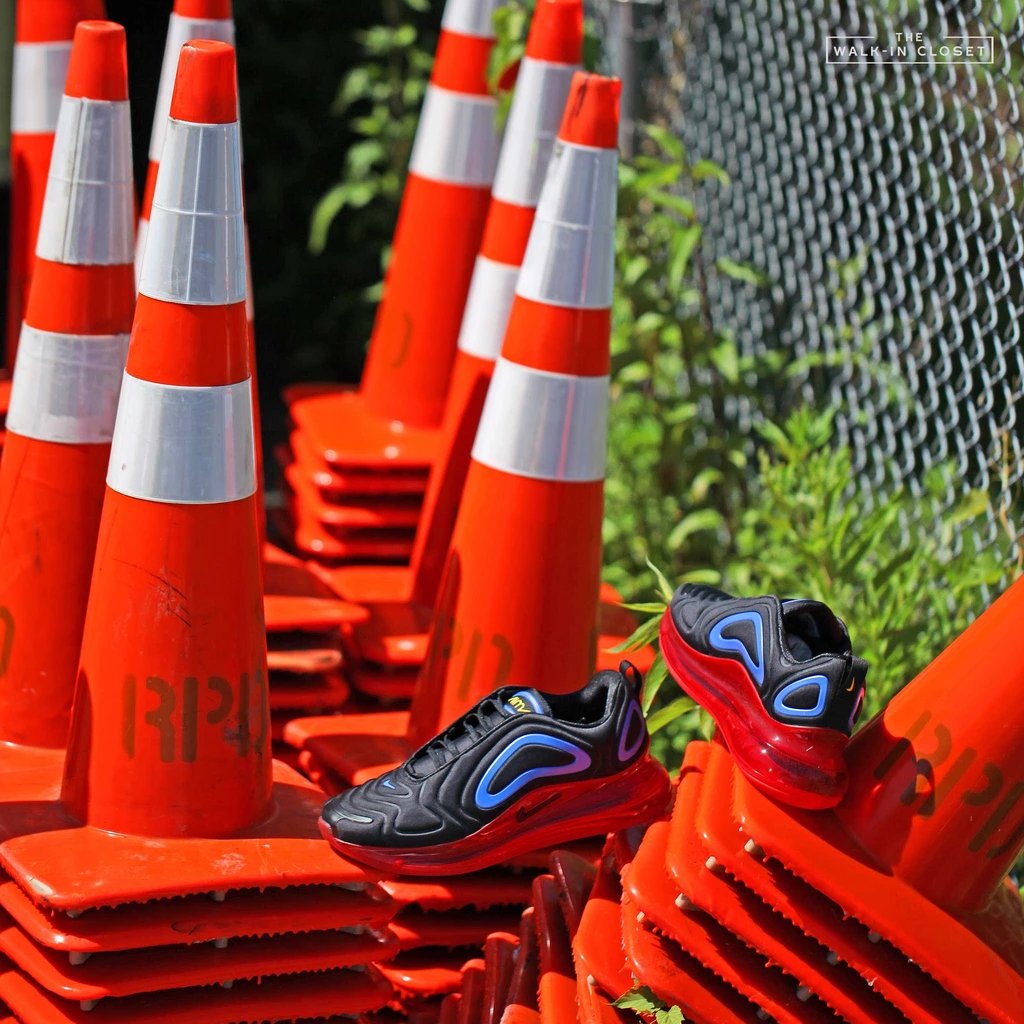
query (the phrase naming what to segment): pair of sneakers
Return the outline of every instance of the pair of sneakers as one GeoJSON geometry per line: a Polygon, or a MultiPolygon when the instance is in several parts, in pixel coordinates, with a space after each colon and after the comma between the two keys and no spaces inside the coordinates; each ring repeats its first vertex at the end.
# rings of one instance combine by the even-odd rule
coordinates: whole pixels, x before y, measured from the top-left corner
{"type": "MultiPolygon", "coordinates": [[[[531,688],[506,687],[495,691],[396,768],[327,802],[320,829],[335,849],[354,860],[390,873],[447,874],[478,870],[538,848],[619,829],[660,816],[669,798],[668,774],[649,754],[649,738],[640,704],[641,676],[627,661],[616,671],[600,671],[582,691],[558,695],[531,688]]],[[[670,672],[687,692],[711,712],[740,769],[754,783],[778,799],[803,808],[827,808],[839,802],[847,785],[843,751],[863,703],[867,665],[853,654],[846,626],[821,602],[771,597],[735,598],[711,587],[687,585],[677,591],[661,625],[661,648],[670,672]]]]}

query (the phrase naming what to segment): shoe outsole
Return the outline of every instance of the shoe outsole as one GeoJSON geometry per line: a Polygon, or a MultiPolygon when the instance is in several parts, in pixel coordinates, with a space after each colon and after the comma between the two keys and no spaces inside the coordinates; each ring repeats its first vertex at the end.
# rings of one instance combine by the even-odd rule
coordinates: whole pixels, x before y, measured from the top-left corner
{"type": "Polygon", "coordinates": [[[319,819],[321,833],[335,851],[346,858],[391,874],[418,875],[442,875],[468,873],[499,864],[531,851],[651,821],[664,814],[670,797],[670,781],[664,768],[647,753],[618,775],[542,787],[522,798],[481,829],[459,841],[415,848],[374,847],[342,842],[325,819],[319,819]]]}

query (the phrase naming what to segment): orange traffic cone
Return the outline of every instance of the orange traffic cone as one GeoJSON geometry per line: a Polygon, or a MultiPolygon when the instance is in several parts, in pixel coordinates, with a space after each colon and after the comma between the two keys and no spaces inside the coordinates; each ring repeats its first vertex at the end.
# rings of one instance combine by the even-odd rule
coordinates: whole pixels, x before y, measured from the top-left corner
{"type": "Polygon", "coordinates": [[[442,429],[442,452],[433,469],[423,505],[422,522],[412,554],[413,601],[431,608],[434,603],[469,463],[470,453],[495,362],[500,354],[537,205],[574,71],[581,58],[583,10],[581,0],[541,0],[535,9],[504,136],[480,252],[477,257],[460,332],[442,429]]]}
{"type": "Polygon", "coordinates": [[[15,965],[0,974],[0,995],[24,1021],[73,1021],[103,998],[111,1019],[221,1024],[227,1020],[317,1018],[381,1007],[390,991],[376,975],[343,971],[392,956],[398,942],[380,931],[394,909],[368,882],[366,873],[334,855],[318,836],[315,821],[323,795],[286,766],[271,762],[258,535],[254,511],[255,469],[245,310],[245,272],[234,52],[221,41],[193,41],[182,48],[114,434],[66,761],[59,752],[40,751],[5,770],[5,800],[0,811],[0,862],[19,892],[3,901],[16,923],[0,922],[0,949],[15,965]],[[212,893],[221,912],[200,909],[198,925],[213,942],[161,941],[169,926],[193,915],[202,893],[212,893]],[[78,915],[101,905],[103,915],[85,915],[93,954],[86,969],[51,952],[82,940],[78,915]],[[339,901],[337,924],[326,928],[320,903],[339,901]],[[234,982],[263,978],[259,987],[234,982]]]}
{"type": "Polygon", "coordinates": [[[75,25],[79,20],[105,18],[104,0],[19,0],[16,10],[11,119],[11,194],[12,198],[8,282],[8,313],[6,336],[6,367],[13,367],[31,276],[36,241],[58,115],[75,25]]]}
{"type": "Polygon", "coordinates": [[[619,81],[581,72],[575,75],[520,276],[506,337],[483,410],[439,598],[436,623],[412,720],[417,735],[430,736],[497,685],[546,679],[546,686],[568,691],[583,685],[593,665],[599,592],[608,391],[610,310],[612,297],[619,81]]]}
{"type": "Polygon", "coordinates": [[[37,260],[14,374],[5,458],[0,466],[0,615],[3,635],[0,677],[0,740],[59,748],[65,745],[111,441],[134,304],[132,265],[134,202],[124,29],[109,22],[85,21],[77,25],[59,117],[36,251],[37,260]]]}
{"type": "Polygon", "coordinates": [[[136,280],[141,273],[142,259],[146,243],[158,170],[167,127],[167,121],[181,47],[191,39],[221,40],[233,45],[234,39],[231,0],[174,0],[174,7],[170,16],[161,70],[149,150],[149,163],[139,220],[135,256],[136,280]]]}
{"type": "Polygon", "coordinates": [[[393,250],[359,392],[338,392],[301,397],[292,402],[290,414],[323,460],[336,467],[427,470],[436,456],[440,424],[465,300],[484,225],[498,153],[494,97],[489,93],[485,76],[494,37],[492,17],[501,0],[448,0],[431,78],[420,119],[395,234],[393,250]]]}

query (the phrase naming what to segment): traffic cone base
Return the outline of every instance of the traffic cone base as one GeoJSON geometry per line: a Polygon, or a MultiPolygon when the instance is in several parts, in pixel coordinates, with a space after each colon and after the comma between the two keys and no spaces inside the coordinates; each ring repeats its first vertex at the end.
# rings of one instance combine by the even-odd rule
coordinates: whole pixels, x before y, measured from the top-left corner
{"type": "Polygon", "coordinates": [[[345,970],[241,982],[227,988],[216,985],[162,992],[101,1002],[98,1006],[87,1005],[83,1008],[46,992],[18,970],[8,969],[0,974],[0,996],[16,1013],[21,1024],[140,1024],[232,1024],[238,1020],[289,1021],[300,1017],[346,1021],[346,1015],[379,1008],[392,998],[392,989],[377,973],[345,970]]]}
{"type": "Polygon", "coordinates": [[[439,911],[472,907],[480,909],[502,906],[522,907],[529,903],[532,889],[532,878],[525,874],[514,874],[503,868],[493,868],[467,875],[427,878],[404,877],[382,881],[380,887],[401,905],[413,905],[425,911],[439,911]]]}
{"type": "Polygon", "coordinates": [[[610,878],[603,877],[610,873],[605,869],[598,887],[584,895],[584,904],[572,943],[578,995],[581,1009],[581,1020],[602,1022],[604,1018],[602,1003],[618,998],[633,987],[634,982],[626,967],[621,938],[622,928],[619,883],[613,872],[610,878]]]}
{"type": "Polygon", "coordinates": [[[759,1008],[747,1000],[697,961],[660,936],[646,923],[645,916],[627,895],[623,894],[621,907],[623,945],[629,970],[661,1000],[670,1006],[680,1006],[685,1017],[723,1024],[757,1024],[759,1008]]]}
{"type": "Polygon", "coordinates": [[[495,931],[504,931],[517,925],[520,910],[513,907],[482,912],[476,909],[465,910],[424,911],[414,906],[400,911],[390,924],[390,928],[403,952],[414,949],[427,947],[444,948],[457,948],[483,945],[489,934],[495,931]]]}
{"type": "Polygon", "coordinates": [[[484,945],[484,995],[481,1024],[500,1024],[502,1013],[507,1003],[510,983],[514,971],[519,942],[517,936],[513,932],[518,930],[519,914],[516,913],[511,932],[498,932],[488,935],[484,945]]]}
{"type": "Polygon", "coordinates": [[[687,757],[686,770],[681,777],[670,834],[667,823],[652,825],[624,879],[626,891],[656,929],[754,1003],[766,1009],[777,1021],[793,1023],[834,1020],[836,1015],[853,1024],[896,1024],[904,1018],[846,964],[831,965],[821,954],[821,946],[757,899],[730,884],[723,874],[707,868],[708,856],[693,825],[702,780],[695,764],[687,757]],[[803,1002],[797,995],[802,984],[815,996],[803,1002]],[[680,894],[690,901],[685,910],[678,905],[680,894]]]}
{"type": "Polygon", "coordinates": [[[557,1024],[562,1021],[572,1021],[575,1017],[576,982],[569,937],[558,901],[558,891],[554,878],[549,874],[541,874],[533,880],[532,897],[538,941],[539,960],[538,1001],[541,1021],[545,1024],[557,1024]]]}
{"type": "Polygon", "coordinates": [[[321,568],[320,573],[336,593],[345,599],[362,605],[373,604],[404,603],[412,600],[413,572],[411,566],[391,565],[352,565],[333,568],[321,568]]]}
{"type": "Polygon", "coordinates": [[[276,643],[273,650],[268,650],[268,667],[271,673],[287,673],[302,677],[342,669],[344,656],[340,646],[340,640],[333,634],[298,631],[294,633],[279,633],[275,635],[276,643]]]}
{"type": "Polygon", "coordinates": [[[264,614],[269,644],[273,645],[275,635],[279,633],[289,634],[298,631],[331,631],[367,620],[370,614],[359,606],[338,598],[335,591],[303,562],[272,544],[265,544],[263,560],[264,584],[264,614]]]}
{"type": "Polygon", "coordinates": [[[293,770],[275,762],[271,814],[257,826],[223,838],[162,838],[127,835],[77,823],[59,801],[64,753],[21,748],[14,759],[5,749],[5,782],[10,811],[1,822],[0,863],[21,888],[47,910],[76,911],[125,903],[141,903],[167,897],[242,889],[363,883],[371,879],[366,871],[336,856],[320,838],[316,824],[324,795],[293,770]],[[126,863],[134,865],[131,873],[118,869],[126,863]],[[74,859],[67,856],[68,848],[77,851],[74,859]]]}
{"type": "Polygon", "coordinates": [[[322,497],[320,491],[310,486],[307,477],[295,462],[285,468],[284,476],[288,485],[294,492],[302,494],[302,499],[307,508],[307,513],[327,528],[336,528],[342,530],[353,530],[376,528],[401,528],[414,529],[419,519],[421,500],[420,495],[368,496],[347,495],[339,501],[333,502],[322,497]]]}
{"type": "Polygon", "coordinates": [[[413,543],[412,531],[385,529],[358,531],[355,536],[348,538],[337,536],[327,531],[316,521],[308,518],[303,506],[297,500],[292,502],[292,519],[294,526],[293,544],[300,554],[333,563],[378,561],[388,563],[408,563],[413,543]]]}
{"type": "Polygon", "coordinates": [[[461,969],[466,957],[465,951],[416,950],[400,954],[387,963],[378,964],[376,968],[392,987],[395,994],[405,998],[412,998],[436,996],[457,991],[462,981],[461,969]]]}
{"type": "Polygon", "coordinates": [[[301,673],[282,671],[270,674],[270,708],[272,713],[286,711],[292,714],[324,713],[331,710],[338,711],[348,700],[351,692],[348,684],[339,671],[320,671],[313,673],[301,673]]]}
{"type": "MultiPolygon", "coordinates": [[[[794,926],[796,938],[792,941],[792,953],[778,961],[811,990],[819,992],[831,984],[831,972],[842,978],[846,965],[909,1019],[934,1024],[964,1020],[965,1009],[919,968],[912,968],[898,950],[886,943],[872,941],[866,928],[847,924],[835,905],[803,880],[750,853],[747,837],[735,827],[729,801],[716,796],[729,788],[731,768],[727,758],[709,754],[708,744],[692,743],[686,751],[682,781],[690,792],[678,799],[666,848],[663,869],[683,870],[672,850],[677,842],[685,845],[684,832],[695,830],[700,839],[702,865],[710,854],[748,901],[753,895],[755,907],[771,907],[794,926]],[[797,950],[817,950],[805,956],[811,969],[801,967],[795,974],[797,950]],[[822,946],[835,953],[833,966],[827,971],[820,954],[822,946]]],[[[639,874],[627,884],[640,884],[643,876],[639,874]]],[[[848,992],[864,991],[853,983],[848,992]]],[[[841,988],[838,996],[844,996],[848,990],[841,988]]],[[[747,933],[753,924],[746,922],[747,933]]]]}
{"type": "Polygon", "coordinates": [[[358,496],[376,495],[383,496],[422,496],[427,483],[428,475],[426,470],[390,472],[380,472],[368,470],[332,470],[310,447],[303,433],[297,429],[290,433],[287,449],[279,461],[282,467],[293,463],[299,466],[319,492],[324,501],[337,503],[349,495],[358,496]]]}
{"type": "Polygon", "coordinates": [[[440,442],[439,432],[435,429],[421,429],[409,426],[398,420],[388,420],[365,414],[361,397],[356,391],[346,390],[328,394],[319,394],[297,399],[289,405],[289,414],[316,457],[333,469],[341,471],[362,470],[401,471],[416,470],[426,475],[438,454],[440,442]]]}
{"type": "Polygon", "coordinates": [[[148,904],[127,904],[103,909],[103,913],[75,915],[41,911],[13,881],[0,882],[0,904],[36,945],[68,954],[87,954],[207,942],[219,939],[333,930],[341,928],[384,927],[397,911],[397,904],[374,885],[373,894],[319,886],[260,892],[233,892],[216,901],[208,894],[164,900],[148,904]]]}
{"type": "Polygon", "coordinates": [[[393,956],[398,950],[397,939],[385,931],[382,939],[369,932],[352,934],[336,930],[253,938],[235,938],[211,958],[209,945],[195,944],[175,949],[172,957],[162,948],[132,951],[131,955],[95,953],[85,965],[70,965],[67,953],[45,950],[35,944],[4,915],[0,914],[0,950],[19,968],[44,989],[61,998],[79,1001],[121,998],[160,991],[236,982],[254,977],[268,978],[328,969],[352,967],[393,956]]]}

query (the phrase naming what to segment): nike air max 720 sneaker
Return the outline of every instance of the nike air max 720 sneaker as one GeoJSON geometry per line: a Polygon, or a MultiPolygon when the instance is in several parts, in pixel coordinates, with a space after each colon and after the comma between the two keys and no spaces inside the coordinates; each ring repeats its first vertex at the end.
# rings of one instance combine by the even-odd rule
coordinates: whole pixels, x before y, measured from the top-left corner
{"type": "Polygon", "coordinates": [[[867,663],[853,654],[846,625],[824,604],[813,600],[784,600],[771,596],[738,599],[707,585],[684,585],[677,590],[663,618],[660,633],[661,652],[671,673],[685,691],[710,712],[740,769],[752,783],[781,801],[806,809],[821,809],[837,805],[845,791],[848,777],[843,753],[864,701],[867,663]]]}
{"type": "Polygon", "coordinates": [[[556,696],[533,688],[504,687],[493,692],[398,767],[327,802],[319,825],[327,841],[347,858],[395,874],[441,875],[475,871],[533,850],[649,821],[663,812],[670,796],[666,771],[648,754],[649,738],[639,701],[641,678],[634,666],[624,662],[618,671],[601,671],[580,691],[556,696]]]}

